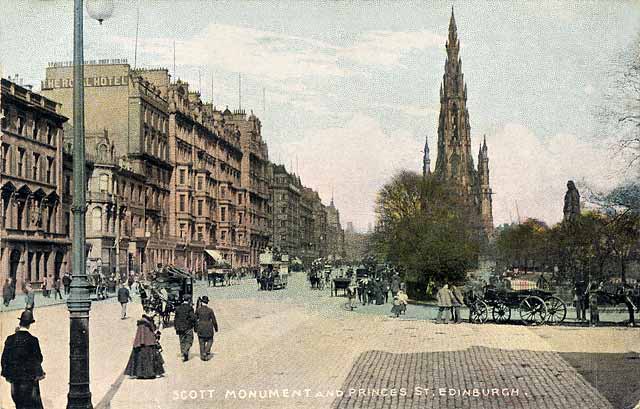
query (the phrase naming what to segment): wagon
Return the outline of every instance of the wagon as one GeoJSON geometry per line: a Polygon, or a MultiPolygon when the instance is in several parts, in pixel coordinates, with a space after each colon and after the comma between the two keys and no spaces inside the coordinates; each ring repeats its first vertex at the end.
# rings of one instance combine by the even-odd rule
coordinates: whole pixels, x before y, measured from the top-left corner
{"type": "Polygon", "coordinates": [[[469,307],[470,315],[470,321],[474,323],[485,323],[491,317],[495,323],[502,323],[509,322],[514,316],[526,325],[538,325],[547,324],[554,325],[564,321],[567,314],[567,307],[565,302],[548,291],[537,289],[521,290],[515,291],[503,289],[498,289],[492,286],[486,286],[482,295],[476,295],[472,292],[467,292],[464,303],[469,307]]]}
{"type": "Polygon", "coordinates": [[[181,303],[185,295],[193,296],[193,276],[185,270],[174,266],[165,266],[156,269],[151,273],[149,283],[143,286],[145,292],[145,296],[142,301],[145,312],[152,314],[155,322],[165,327],[171,322],[171,318],[176,306],[181,303]]]}
{"type": "Polygon", "coordinates": [[[257,280],[260,285],[260,289],[265,290],[282,289],[287,288],[289,272],[289,259],[288,255],[280,254],[274,254],[270,249],[266,249],[263,253],[260,254],[260,274],[257,280]]]}

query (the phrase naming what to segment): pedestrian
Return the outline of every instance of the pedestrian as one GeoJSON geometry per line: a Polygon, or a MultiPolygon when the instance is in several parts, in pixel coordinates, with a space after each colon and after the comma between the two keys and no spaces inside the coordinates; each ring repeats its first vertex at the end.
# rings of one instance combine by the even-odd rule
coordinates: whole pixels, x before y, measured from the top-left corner
{"type": "Polygon", "coordinates": [[[405,314],[406,312],[409,297],[403,289],[399,289],[397,295],[398,299],[400,303],[400,314],[405,314]]]}
{"type": "Polygon", "coordinates": [[[463,322],[460,314],[460,309],[464,302],[464,297],[462,292],[458,286],[454,285],[451,290],[452,300],[452,318],[453,322],[457,324],[463,322]]]}
{"type": "Polygon", "coordinates": [[[382,289],[384,298],[384,302],[385,304],[388,303],[389,298],[390,286],[390,282],[389,280],[385,278],[382,282],[382,289]]]}
{"type": "Polygon", "coordinates": [[[121,305],[121,319],[126,319],[127,307],[127,303],[132,300],[130,295],[130,291],[123,284],[119,287],[117,295],[118,301],[121,305]]]}
{"type": "Polygon", "coordinates": [[[197,318],[191,305],[191,297],[189,294],[185,294],[182,299],[182,304],[181,304],[175,308],[174,328],[179,338],[181,354],[182,354],[184,363],[189,360],[189,351],[193,342],[193,330],[196,324],[197,318]]]}
{"type": "Polygon", "coordinates": [[[8,307],[10,303],[13,298],[13,289],[12,280],[11,278],[7,278],[3,286],[3,300],[5,307],[8,307]]]}
{"type": "Polygon", "coordinates": [[[373,304],[374,300],[375,287],[375,283],[373,279],[368,279],[366,285],[367,304],[373,304]]]}
{"type": "Polygon", "coordinates": [[[198,336],[200,351],[200,359],[204,361],[211,359],[211,348],[213,343],[214,333],[219,331],[217,321],[213,310],[208,306],[209,300],[208,296],[201,297],[199,305],[196,311],[197,322],[196,327],[196,332],[198,336]]]}
{"type": "Polygon", "coordinates": [[[363,303],[361,304],[365,306],[367,302],[366,297],[366,279],[362,279],[358,280],[358,286],[357,290],[359,302],[363,303]]]}
{"type": "Polygon", "coordinates": [[[46,277],[43,279],[42,286],[42,294],[45,298],[49,298],[50,294],[49,293],[49,286],[48,277],[46,277]]]}
{"type": "Polygon", "coordinates": [[[392,298],[396,296],[400,288],[400,278],[397,272],[395,272],[391,279],[390,288],[392,294],[392,298]]]}
{"type": "Polygon", "coordinates": [[[127,365],[125,370],[125,374],[131,377],[139,379],[153,379],[164,374],[164,361],[161,355],[161,347],[159,343],[160,333],[157,329],[151,317],[143,314],[141,319],[137,321],[137,329],[133,344],[133,348],[127,365]]]}
{"type": "Polygon", "coordinates": [[[376,280],[376,281],[374,289],[375,293],[375,297],[376,305],[383,305],[385,302],[384,295],[385,287],[383,282],[379,276],[376,280]]]}
{"type": "Polygon", "coordinates": [[[15,333],[6,338],[1,359],[1,374],[11,385],[11,395],[17,409],[43,409],[40,393],[39,381],[46,377],[42,367],[43,358],[38,339],[29,332],[30,327],[35,321],[31,311],[25,310],[21,314],[18,328],[15,333]]]}
{"type": "Polygon", "coordinates": [[[354,284],[350,284],[347,289],[347,294],[349,302],[349,307],[352,312],[356,307],[355,306],[356,294],[357,290],[355,285],[354,284]]]}
{"type": "Polygon", "coordinates": [[[576,281],[574,288],[574,302],[576,310],[576,320],[580,322],[586,322],[586,312],[588,304],[588,298],[587,285],[584,280],[576,281]]]}
{"type": "Polygon", "coordinates": [[[69,273],[67,271],[63,276],[62,281],[64,289],[64,293],[67,297],[68,296],[70,291],[71,277],[69,273]]]}
{"type": "Polygon", "coordinates": [[[450,320],[449,315],[452,305],[452,296],[447,283],[445,283],[441,289],[437,291],[438,312],[437,316],[436,323],[449,323],[450,320]],[[444,311],[444,317],[442,316],[444,311]]]}
{"type": "Polygon", "coordinates": [[[30,283],[27,283],[25,287],[25,309],[31,311],[33,314],[33,310],[35,306],[35,292],[32,287],[30,283]]]}
{"type": "Polygon", "coordinates": [[[60,291],[61,284],[61,280],[62,279],[58,278],[56,279],[55,279],[53,287],[54,287],[54,299],[57,299],[59,296],[62,301],[63,297],[60,291]]]}

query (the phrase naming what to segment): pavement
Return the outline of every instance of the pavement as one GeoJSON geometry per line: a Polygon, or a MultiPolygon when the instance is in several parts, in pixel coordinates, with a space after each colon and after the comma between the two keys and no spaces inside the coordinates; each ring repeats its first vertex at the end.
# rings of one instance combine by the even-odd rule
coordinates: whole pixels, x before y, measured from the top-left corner
{"type": "MultiPolygon", "coordinates": [[[[166,375],[154,380],[135,380],[121,375],[130,355],[136,318],[119,319],[120,308],[114,298],[92,304],[90,331],[91,389],[95,408],[261,408],[506,408],[633,408],[640,399],[640,329],[619,327],[592,328],[572,326],[527,327],[522,325],[468,324],[437,325],[426,319],[434,315],[434,309],[409,305],[407,315],[398,319],[389,317],[391,305],[359,307],[355,312],[346,311],[344,297],[331,297],[329,291],[309,290],[304,274],[292,274],[287,289],[268,292],[258,290],[254,279],[228,287],[209,288],[201,284],[195,287],[195,296],[208,294],[221,330],[215,337],[212,360],[204,362],[198,358],[197,338],[188,362],[181,362],[177,337],[172,328],[164,329],[161,338],[166,375]]],[[[40,384],[45,408],[65,408],[68,387],[68,313],[64,304],[45,308],[36,307],[32,333],[39,337],[45,360],[43,365],[48,377],[40,384]]],[[[18,310],[0,313],[1,334],[4,339],[16,327],[18,310]]],[[[0,380],[0,408],[13,409],[8,384],[0,380]]],[[[139,317],[143,311],[138,301],[129,307],[130,317],[139,317]]]]}

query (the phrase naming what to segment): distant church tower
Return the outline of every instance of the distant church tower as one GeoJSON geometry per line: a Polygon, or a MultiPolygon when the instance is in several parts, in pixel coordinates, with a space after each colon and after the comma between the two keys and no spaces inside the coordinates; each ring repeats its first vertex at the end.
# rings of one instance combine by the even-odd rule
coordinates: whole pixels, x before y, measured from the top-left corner
{"type": "Polygon", "coordinates": [[[460,46],[454,14],[452,9],[449,27],[448,39],[446,43],[447,57],[445,62],[443,79],[440,89],[440,111],[438,127],[438,141],[435,174],[441,181],[445,181],[454,187],[462,196],[467,203],[477,209],[480,220],[487,234],[491,234],[493,230],[491,191],[489,180],[488,160],[486,140],[481,147],[476,170],[471,152],[471,130],[468,111],[466,106],[467,98],[467,89],[462,71],[462,62],[459,54],[460,46]]]}
{"type": "Polygon", "coordinates": [[[423,158],[423,177],[425,177],[431,174],[430,167],[431,162],[430,159],[430,153],[428,143],[428,137],[425,136],[425,142],[423,158]]]}

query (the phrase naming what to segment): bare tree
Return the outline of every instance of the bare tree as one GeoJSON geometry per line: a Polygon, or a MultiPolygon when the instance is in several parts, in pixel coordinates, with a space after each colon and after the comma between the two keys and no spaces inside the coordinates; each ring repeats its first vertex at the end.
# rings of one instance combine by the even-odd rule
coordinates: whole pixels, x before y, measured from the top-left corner
{"type": "Polygon", "coordinates": [[[598,114],[608,131],[615,135],[618,151],[627,157],[629,167],[635,167],[640,159],[640,36],[627,48],[614,63],[612,87],[604,95],[604,103],[600,108],[598,114]]]}

